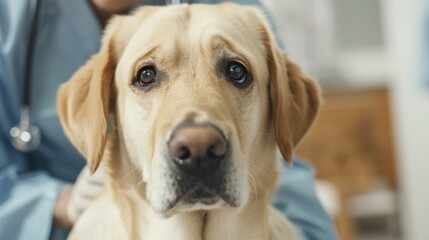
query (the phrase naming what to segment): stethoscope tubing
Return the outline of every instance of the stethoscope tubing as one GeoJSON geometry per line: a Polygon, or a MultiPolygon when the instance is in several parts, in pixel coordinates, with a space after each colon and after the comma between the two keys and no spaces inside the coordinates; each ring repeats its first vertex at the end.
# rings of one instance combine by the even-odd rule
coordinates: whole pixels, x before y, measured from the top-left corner
{"type": "Polygon", "coordinates": [[[38,22],[40,7],[40,0],[30,0],[29,5],[31,17],[31,27],[29,33],[29,40],[27,44],[26,65],[24,79],[24,85],[22,99],[22,105],[30,108],[31,91],[32,76],[33,68],[33,63],[35,50],[36,38],[37,34],[38,22]]]}

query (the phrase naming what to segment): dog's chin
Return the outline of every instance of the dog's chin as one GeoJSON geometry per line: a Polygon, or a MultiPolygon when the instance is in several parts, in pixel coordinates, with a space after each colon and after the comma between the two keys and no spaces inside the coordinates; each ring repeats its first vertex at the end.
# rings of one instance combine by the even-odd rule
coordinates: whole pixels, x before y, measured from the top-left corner
{"type": "Polygon", "coordinates": [[[204,210],[211,210],[219,208],[224,207],[227,205],[221,198],[217,197],[212,197],[214,198],[204,198],[197,200],[193,200],[189,201],[185,200],[180,201],[174,208],[175,213],[176,212],[186,212],[204,210]]]}
{"type": "Polygon", "coordinates": [[[161,205],[156,206],[152,205],[155,211],[163,217],[170,217],[176,214],[194,211],[204,211],[217,209],[224,208],[238,208],[241,206],[236,202],[230,201],[231,198],[227,196],[222,196],[218,194],[213,194],[206,190],[202,189],[197,189],[187,193],[182,196],[179,196],[172,194],[168,201],[165,201],[168,205],[160,206],[161,205]]]}

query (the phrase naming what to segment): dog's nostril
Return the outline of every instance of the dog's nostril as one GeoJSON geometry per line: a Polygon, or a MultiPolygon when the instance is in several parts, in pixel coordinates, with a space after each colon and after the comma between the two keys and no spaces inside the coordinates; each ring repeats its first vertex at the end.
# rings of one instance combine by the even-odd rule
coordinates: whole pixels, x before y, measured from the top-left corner
{"type": "Polygon", "coordinates": [[[207,150],[206,154],[209,159],[214,159],[219,157],[223,157],[226,153],[227,148],[225,143],[223,142],[217,142],[217,143],[210,146],[207,150]]]}
{"type": "Polygon", "coordinates": [[[208,149],[206,154],[209,159],[212,159],[218,157],[216,154],[215,150],[216,146],[210,146],[212,147],[208,147],[210,148],[208,149]]]}
{"type": "Polygon", "coordinates": [[[188,147],[184,146],[180,147],[180,152],[177,158],[182,159],[180,160],[185,160],[190,158],[191,156],[191,151],[188,147]]]}

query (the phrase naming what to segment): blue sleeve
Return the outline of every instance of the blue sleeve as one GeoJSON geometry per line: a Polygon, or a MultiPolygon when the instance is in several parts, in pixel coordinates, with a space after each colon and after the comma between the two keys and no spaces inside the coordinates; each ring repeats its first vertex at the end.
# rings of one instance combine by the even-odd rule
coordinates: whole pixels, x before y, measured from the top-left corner
{"type": "Polygon", "coordinates": [[[49,239],[52,222],[52,212],[57,193],[63,183],[50,177],[42,172],[29,172],[28,166],[25,155],[15,150],[10,143],[9,130],[13,124],[17,123],[19,119],[19,100],[18,81],[20,73],[17,69],[22,62],[24,42],[23,31],[18,33],[19,29],[25,30],[23,16],[27,8],[27,1],[20,1],[0,0],[0,239],[11,239],[18,240],[23,239],[44,240],[49,239]]]}
{"type": "Polygon", "coordinates": [[[289,166],[282,161],[282,173],[278,189],[272,203],[278,209],[288,217],[294,224],[297,227],[302,239],[309,240],[332,240],[336,239],[336,236],[333,224],[330,218],[323,208],[319,200],[316,195],[314,185],[314,171],[310,165],[300,160],[295,158],[293,166],[289,166]]]}

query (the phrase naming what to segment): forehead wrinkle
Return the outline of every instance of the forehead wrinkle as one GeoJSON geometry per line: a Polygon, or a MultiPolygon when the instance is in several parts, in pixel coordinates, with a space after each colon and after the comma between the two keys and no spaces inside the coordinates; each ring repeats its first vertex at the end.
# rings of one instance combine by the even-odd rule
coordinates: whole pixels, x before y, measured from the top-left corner
{"type": "Polygon", "coordinates": [[[255,67],[256,62],[252,62],[253,59],[258,59],[250,51],[246,51],[246,47],[239,47],[234,41],[230,41],[227,37],[221,34],[216,34],[210,38],[210,43],[205,48],[209,48],[208,52],[214,52],[212,53],[217,59],[222,58],[230,58],[234,59],[239,60],[248,68],[251,73],[254,73],[255,67]]]}
{"type": "Polygon", "coordinates": [[[165,52],[171,53],[172,50],[176,50],[180,44],[175,43],[178,41],[186,42],[186,40],[181,40],[185,34],[189,20],[191,17],[191,13],[188,5],[184,4],[179,6],[169,6],[160,8],[159,10],[155,12],[139,26],[133,35],[127,47],[132,49],[129,56],[135,56],[134,52],[135,50],[145,48],[136,54],[142,57],[133,58],[136,59],[143,57],[150,51],[156,53],[150,48],[155,48],[157,47],[163,49],[165,48],[165,52]],[[145,47],[149,45],[153,47],[145,47]]]}
{"type": "Polygon", "coordinates": [[[170,6],[165,8],[173,7],[177,8],[167,16],[163,16],[165,24],[165,26],[161,24],[157,28],[160,33],[156,34],[158,38],[163,38],[162,46],[164,50],[163,51],[160,56],[162,56],[161,60],[164,60],[164,64],[171,64],[170,68],[171,67],[176,68],[182,64],[182,59],[187,57],[187,52],[191,49],[190,44],[190,39],[187,33],[189,32],[189,23],[191,16],[191,12],[189,6],[185,4],[178,6],[170,6]]]}
{"type": "Polygon", "coordinates": [[[160,47],[161,46],[157,45],[152,47],[151,47],[142,51],[142,53],[137,54],[138,57],[136,62],[143,61],[143,59],[151,58],[155,58],[156,59],[157,54],[155,54],[159,51],[160,47]]]}
{"type": "Polygon", "coordinates": [[[127,75],[132,76],[135,74],[142,65],[145,59],[151,58],[152,56],[156,56],[155,52],[156,53],[159,49],[160,45],[155,44],[155,45],[150,46],[139,51],[133,54],[129,57],[126,56],[129,54],[124,54],[120,61],[117,65],[122,65],[122,62],[126,62],[131,63],[130,67],[128,68],[127,75]]]}
{"type": "Polygon", "coordinates": [[[251,59],[250,56],[244,48],[240,48],[235,42],[236,41],[229,40],[228,37],[227,37],[223,35],[217,34],[211,37],[209,46],[216,51],[216,50],[222,53],[230,53],[233,57],[237,57],[237,56],[246,63],[248,63],[248,59],[251,59]]]}

